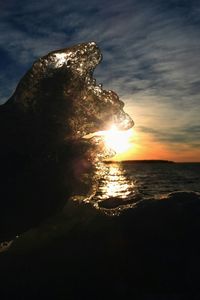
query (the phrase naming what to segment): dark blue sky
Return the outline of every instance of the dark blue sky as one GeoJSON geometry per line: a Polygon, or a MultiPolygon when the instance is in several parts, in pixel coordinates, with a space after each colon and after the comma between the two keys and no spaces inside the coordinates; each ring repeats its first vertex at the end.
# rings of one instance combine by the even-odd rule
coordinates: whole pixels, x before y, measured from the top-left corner
{"type": "Polygon", "coordinates": [[[170,0],[131,0],[103,1],[89,0],[82,1],[50,0],[31,1],[23,0],[0,1],[0,98],[1,104],[11,95],[19,80],[36,59],[50,51],[78,43],[89,41],[96,41],[100,47],[104,57],[103,61],[96,71],[94,76],[107,88],[112,89],[118,93],[126,104],[126,109],[136,122],[136,129],[141,137],[140,142],[142,151],[149,146],[148,142],[160,143],[169,154],[174,152],[175,158],[179,155],[181,160],[200,160],[200,61],[200,0],[170,0]]]}

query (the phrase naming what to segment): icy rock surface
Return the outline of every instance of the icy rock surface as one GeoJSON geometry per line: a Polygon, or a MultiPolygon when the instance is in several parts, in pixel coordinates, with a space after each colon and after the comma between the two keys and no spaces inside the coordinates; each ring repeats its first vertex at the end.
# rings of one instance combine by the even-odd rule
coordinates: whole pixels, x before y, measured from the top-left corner
{"type": "MultiPolygon", "coordinates": [[[[114,92],[103,90],[101,85],[96,85],[96,81],[92,76],[95,67],[100,62],[102,57],[99,49],[94,42],[84,44],[80,44],[76,46],[52,52],[36,61],[31,68],[20,81],[13,96],[9,99],[7,103],[0,108],[1,122],[4,128],[2,135],[11,136],[9,143],[11,147],[20,148],[19,152],[42,152],[52,150],[65,140],[80,138],[87,134],[106,129],[113,124],[117,124],[120,129],[127,129],[133,126],[133,122],[129,116],[123,111],[123,103],[114,92]]],[[[4,143],[6,148],[8,143],[4,143]]]]}
{"type": "Polygon", "coordinates": [[[30,69],[20,81],[13,95],[4,105],[0,106],[0,124],[1,146],[0,150],[1,164],[1,195],[4,200],[1,204],[2,218],[9,222],[9,218],[16,224],[30,222],[36,223],[43,217],[50,214],[65,201],[67,197],[77,194],[90,194],[93,180],[93,173],[96,163],[106,156],[110,155],[100,139],[96,137],[87,141],[83,137],[88,134],[107,129],[115,123],[119,129],[127,129],[133,126],[133,121],[123,110],[123,103],[114,92],[104,90],[101,85],[97,85],[92,75],[95,68],[100,62],[102,58],[100,50],[94,42],[80,44],[69,48],[54,51],[37,60],[30,69]]]}

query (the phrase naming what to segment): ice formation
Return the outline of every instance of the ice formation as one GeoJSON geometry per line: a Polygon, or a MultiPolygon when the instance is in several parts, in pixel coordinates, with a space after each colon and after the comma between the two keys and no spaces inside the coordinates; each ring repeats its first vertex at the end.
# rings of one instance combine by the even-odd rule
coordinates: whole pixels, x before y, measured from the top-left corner
{"type": "Polygon", "coordinates": [[[69,48],[54,51],[37,60],[20,81],[14,93],[8,101],[0,107],[0,132],[2,145],[0,149],[1,165],[1,186],[1,197],[6,200],[1,204],[2,218],[8,222],[9,214],[13,224],[29,222],[32,218],[32,223],[36,223],[41,219],[55,211],[68,197],[76,194],[81,195],[90,193],[92,184],[94,166],[97,162],[108,154],[100,138],[96,137],[86,140],[82,137],[88,134],[107,129],[114,124],[120,129],[128,129],[133,126],[133,121],[123,110],[124,104],[114,92],[104,90],[101,85],[97,85],[93,75],[94,68],[100,63],[102,56],[98,46],[93,42],[80,44],[69,48]]]}

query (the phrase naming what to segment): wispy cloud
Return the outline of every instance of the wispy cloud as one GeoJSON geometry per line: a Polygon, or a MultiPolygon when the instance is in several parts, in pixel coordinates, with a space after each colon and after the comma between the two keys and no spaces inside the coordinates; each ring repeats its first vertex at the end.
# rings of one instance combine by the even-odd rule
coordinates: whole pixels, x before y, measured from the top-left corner
{"type": "Polygon", "coordinates": [[[161,135],[168,130],[163,143],[178,141],[180,145],[186,142],[193,145],[198,143],[199,136],[194,128],[199,124],[200,101],[200,41],[199,37],[200,31],[200,3],[194,0],[190,1],[128,0],[122,1],[118,0],[110,2],[106,1],[88,0],[84,1],[48,0],[29,2],[24,0],[15,2],[4,4],[1,10],[0,33],[0,50],[4,53],[0,62],[1,70],[0,94],[3,100],[11,92],[21,76],[36,58],[54,49],[86,41],[94,40],[99,44],[103,52],[104,59],[102,64],[97,69],[95,73],[98,80],[103,83],[106,87],[117,91],[126,103],[129,111],[134,115],[134,111],[139,113],[138,119],[140,131],[147,131],[161,141],[161,135]],[[160,133],[156,133],[160,127],[160,133]]]}
{"type": "Polygon", "coordinates": [[[174,142],[177,146],[177,144],[189,144],[193,147],[197,148],[197,145],[200,146],[200,126],[196,125],[198,126],[192,126],[184,128],[171,128],[173,129],[171,132],[162,130],[158,130],[147,127],[141,126],[138,128],[143,132],[152,134],[156,139],[157,140],[161,142],[166,142],[171,145],[173,146],[174,142]]]}

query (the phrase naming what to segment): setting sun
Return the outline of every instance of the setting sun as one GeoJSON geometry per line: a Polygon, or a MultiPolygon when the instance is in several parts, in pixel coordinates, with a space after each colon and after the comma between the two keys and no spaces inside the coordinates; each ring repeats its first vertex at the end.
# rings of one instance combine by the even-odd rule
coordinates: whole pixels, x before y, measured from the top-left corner
{"type": "Polygon", "coordinates": [[[101,132],[102,137],[103,136],[105,143],[107,147],[113,149],[116,153],[117,154],[127,151],[132,145],[130,140],[132,135],[132,130],[130,129],[126,131],[124,131],[118,130],[116,126],[112,126],[110,130],[104,131],[101,132]]]}

